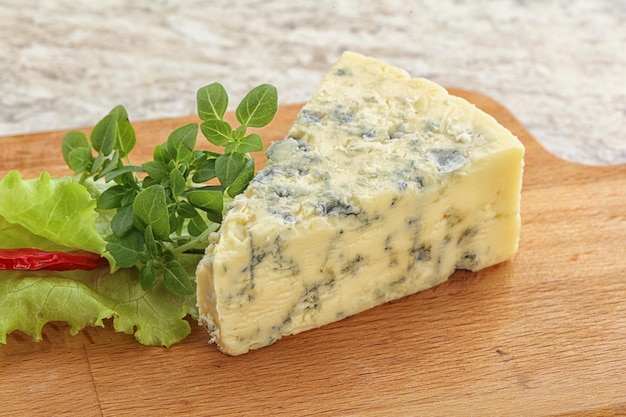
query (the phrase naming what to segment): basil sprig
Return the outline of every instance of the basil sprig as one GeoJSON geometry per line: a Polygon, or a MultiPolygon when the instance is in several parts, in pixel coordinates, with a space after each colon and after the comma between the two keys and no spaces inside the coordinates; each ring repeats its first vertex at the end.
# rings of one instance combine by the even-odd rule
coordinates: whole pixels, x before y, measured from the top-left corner
{"type": "Polygon", "coordinates": [[[65,161],[83,183],[88,178],[101,179],[110,184],[97,200],[97,210],[112,210],[111,235],[107,237],[107,248],[120,268],[139,267],[142,288],[147,291],[160,279],[171,292],[178,294],[194,294],[194,284],[178,259],[186,252],[206,248],[209,234],[219,228],[225,208],[224,201],[233,198],[244,191],[254,175],[254,161],[249,152],[263,151],[263,141],[257,133],[247,133],[249,127],[263,127],[270,123],[277,111],[277,89],[269,84],[259,85],[250,91],[237,106],[235,115],[240,125],[233,127],[224,118],[229,102],[228,95],[222,84],[214,83],[199,89],[197,93],[197,110],[202,123],[191,123],[175,129],[163,144],[156,146],[153,152],[153,159],[138,166],[130,163],[129,154],[137,142],[134,129],[123,106],[118,106],[95,125],[89,136],[79,131],[70,131],[64,137],[62,151],[65,161]],[[223,153],[196,149],[198,129],[209,142],[223,148],[223,153]],[[136,173],[142,173],[142,180],[136,173]]]}

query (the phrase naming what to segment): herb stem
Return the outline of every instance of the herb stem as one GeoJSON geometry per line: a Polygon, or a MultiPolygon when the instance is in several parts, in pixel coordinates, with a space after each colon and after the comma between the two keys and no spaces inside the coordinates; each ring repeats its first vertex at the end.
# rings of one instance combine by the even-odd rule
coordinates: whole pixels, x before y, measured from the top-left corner
{"type": "Polygon", "coordinates": [[[201,234],[194,238],[190,240],[186,243],[171,249],[170,249],[173,254],[177,256],[183,253],[188,250],[198,247],[199,243],[203,242],[207,240],[209,235],[214,232],[218,230],[221,225],[217,223],[213,223],[206,228],[201,234]]]}

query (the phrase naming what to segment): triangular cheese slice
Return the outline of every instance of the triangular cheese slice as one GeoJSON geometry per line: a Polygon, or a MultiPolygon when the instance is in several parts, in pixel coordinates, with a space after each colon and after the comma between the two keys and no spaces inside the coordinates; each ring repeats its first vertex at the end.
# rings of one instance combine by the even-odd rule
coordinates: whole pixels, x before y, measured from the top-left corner
{"type": "Polygon", "coordinates": [[[286,138],[267,149],[268,164],[257,174],[244,194],[235,198],[197,270],[197,290],[200,319],[222,351],[233,356],[271,344],[282,337],[331,323],[375,306],[441,284],[458,268],[475,271],[508,260],[517,251],[520,228],[520,197],[524,149],[521,143],[492,117],[428,80],[411,78],[407,72],[363,55],[346,52],[323,80],[323,84],[299,114],[286,138]]]}

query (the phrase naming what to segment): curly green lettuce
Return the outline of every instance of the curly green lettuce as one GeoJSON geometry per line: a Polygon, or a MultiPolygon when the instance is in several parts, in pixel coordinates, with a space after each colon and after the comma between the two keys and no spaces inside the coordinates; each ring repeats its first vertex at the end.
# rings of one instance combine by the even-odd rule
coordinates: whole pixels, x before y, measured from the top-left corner
{"type": "MultiPolygon", "coordinates": [[[[41,340],[41,332],[46,323],[56,321],[69,323],[73,335],[86,326],[102,326],[104,319],[111,318],[116,331],[132,334],[141,344],[170,346],[186,337],[192,331],[185,317],[190,314],[196,316],[195,295],[183,296],[173,294],[163,287],[156,286],[149,291],[142,290],[136,268],[116,270],[113,264],[111,268],[102,268],[92,271],[0,271],[0,344],[6,343],[6,336],[13,331],[22,331],[37,340],[41,340]]],[[[52,178],[45,172],[37,179],[23,180],[18,172],[10,172],[0,183],[0,249],[30,247],[48,251],[78,249],[97,253],[113,261],[108,255],[103,233],[109,220],[102,218],[95,209],[97,187],[88,189],[70,177],[52,178]]],[[[184,265],[191,276],[200,257],[187,255],[184,265]]]]}
{"type": "Polygon", "coordinates": [[[0,248],[19,247],[33,247],[46,250],[41,245],[49,247],[53,245],[68,248],[78,248],[106,256],[106,241],[96,228],[98,214],[95,210],[96,202],[85,186],[77,183],[71,177],[53,178],[45,172],[38,178],[24,181],[18,171],[11,171],[0,182],[0,225],[2,232],[0,236],[0,248]],[[11,229],[11,225],[17,228],[19,233],[11,229]]]}

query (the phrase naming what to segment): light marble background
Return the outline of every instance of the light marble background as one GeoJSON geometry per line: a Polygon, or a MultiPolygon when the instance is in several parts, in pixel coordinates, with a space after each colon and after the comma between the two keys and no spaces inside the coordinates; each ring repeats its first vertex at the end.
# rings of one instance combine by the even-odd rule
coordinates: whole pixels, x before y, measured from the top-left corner
{"type": "Polygon", "coordinates": [[[224,84],[236,103],[253,86],[266,81],[277,86],[282,104],[306,101],[316,89],[325,73],[345,49],[353,50],[384,60],[448,87],[468,89],[491,96],[510,110],[546,148],[562,158],[588,164],[626,163],[626,0],[504,0],[500,1],[418,0],[359,1],[355,0],[211,0],[146,0],[136,1],[46,0],[0,0],[0,135],[6,135],[93,125],[115,105],[124,104],[134,121],[194,114],[196,89],[215,80],[224,84]]]}

